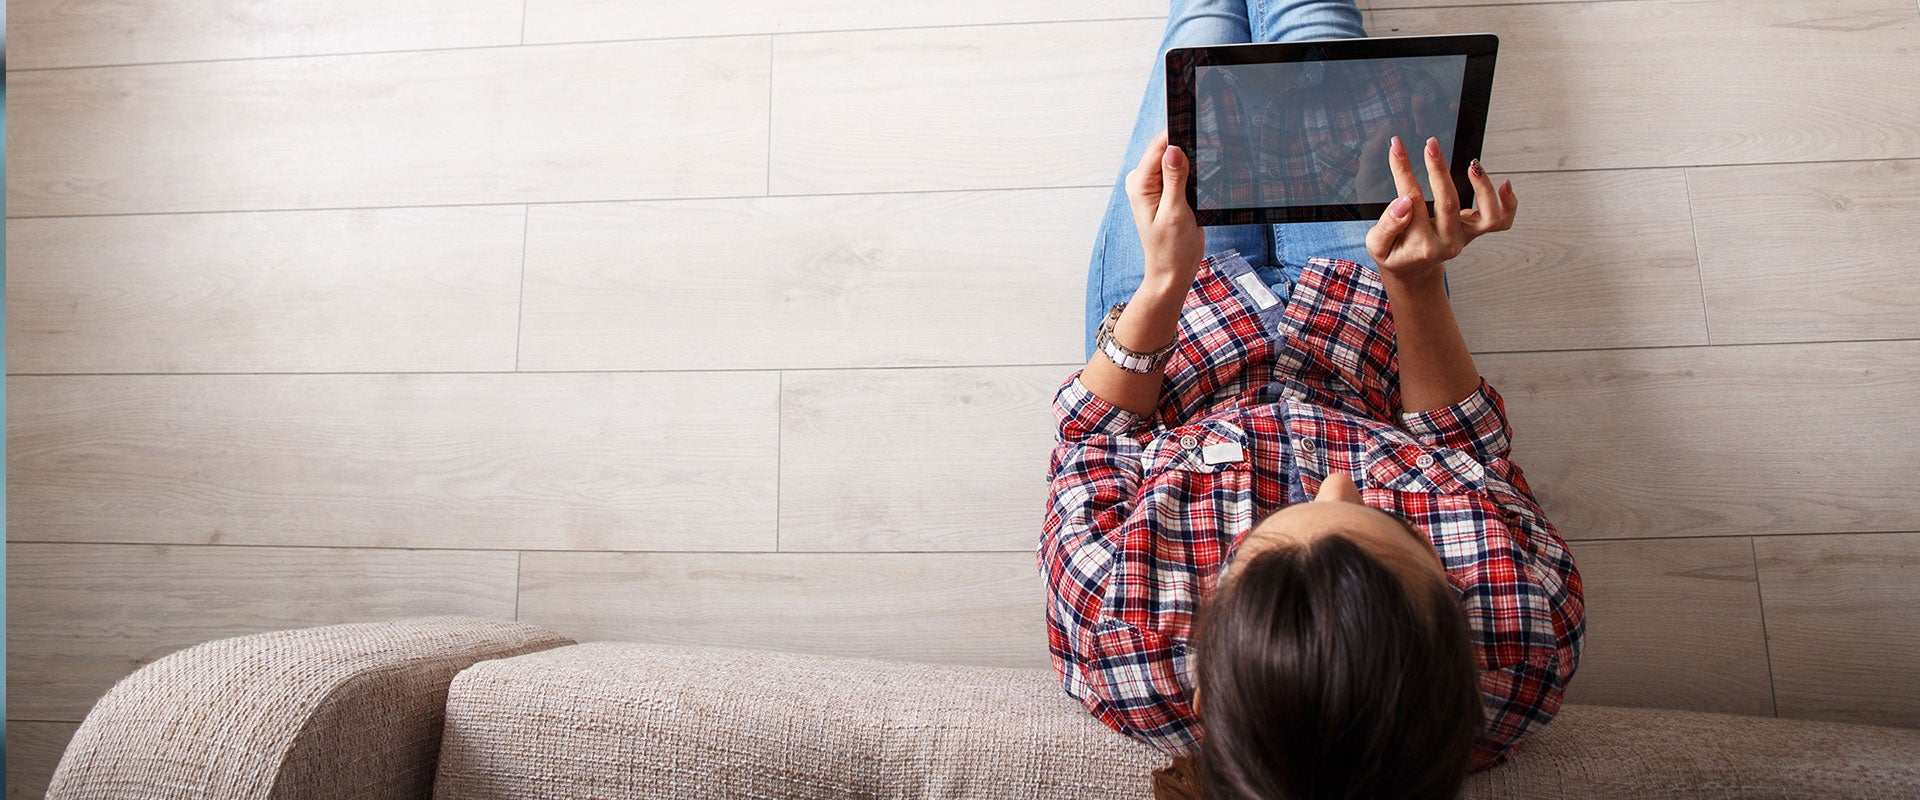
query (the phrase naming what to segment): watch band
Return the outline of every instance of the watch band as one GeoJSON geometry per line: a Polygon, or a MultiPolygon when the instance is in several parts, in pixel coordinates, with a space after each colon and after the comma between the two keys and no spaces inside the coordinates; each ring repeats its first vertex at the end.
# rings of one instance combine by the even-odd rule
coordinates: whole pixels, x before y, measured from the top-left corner
{"type": "Polygon", "coordinates": [[[1141,352],[1132,350],[1118,343],[1113,336],[1113,330],[1119,316],[1126,306],[1125,301],[1112,306],[1096,334],[1096,348],[1117,366],[1126,371],[1143,374],[1150,373],[1161,367],[1179,342],[1178,336],[1166,345],[1152,352],[1141,352]]]}

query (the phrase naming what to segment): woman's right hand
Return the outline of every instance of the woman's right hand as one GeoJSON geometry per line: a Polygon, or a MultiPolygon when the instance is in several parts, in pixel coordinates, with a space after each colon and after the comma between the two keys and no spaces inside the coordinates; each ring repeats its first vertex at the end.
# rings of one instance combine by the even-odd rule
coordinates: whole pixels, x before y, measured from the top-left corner
{"type": "Polygon", "coordinates": [[[1471,240],[1490,232],[1510,229],[1518,204],[1509,179],[1496,188],[1476,158],[1468,172],[1476,193],[1475,208],[1461,210],[1458,194],[1437,140],[1429,138],[1424,149],[1430,184],[1435,192],[1433,213],[1430,218],[1406,150],[1399,137],[1393,137],[1388,159],[1399,195],[1367,235],[1366,247],[1384,277],[1409,280],[1437,277],[1445,261],[1457,256],[1471,240]]]}

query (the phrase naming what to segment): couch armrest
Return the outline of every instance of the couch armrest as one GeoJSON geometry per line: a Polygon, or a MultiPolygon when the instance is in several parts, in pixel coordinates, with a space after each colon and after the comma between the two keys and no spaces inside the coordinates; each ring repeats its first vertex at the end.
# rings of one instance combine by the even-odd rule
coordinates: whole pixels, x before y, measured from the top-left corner
{"type": "Polygon", "coordinates": [[[49,800],[124,798],[236,800],[318,798],[425,798],[431,794],[449,683],[457,673],[474,663],[575,644],[574,640],[528,624],[463,616],[432,616],[267,632],[206,642],[168,655],[123,678],[98,701],[80,725],[57,766],[46,795],[49,800]]]}

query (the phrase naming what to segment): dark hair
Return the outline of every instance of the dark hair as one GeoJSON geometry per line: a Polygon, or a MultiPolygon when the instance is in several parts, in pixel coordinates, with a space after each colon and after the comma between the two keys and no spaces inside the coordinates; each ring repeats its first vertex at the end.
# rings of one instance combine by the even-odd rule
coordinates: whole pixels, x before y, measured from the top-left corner
{"type": "Polygon", "coordinates": [[[1465,614],[1448,583],[1437,579],[1412,592],[1401,577],[1351,539],[1335,531],[1303,545],[1275,547],[1252,555],[1200,605],[1193,632],[1202,733],[1198,762],[1210,800],[1352,800],[1360,798],[1455,798],[1469,771],[1473,745],[1484,724],[1476,664],[1465,614]]]}

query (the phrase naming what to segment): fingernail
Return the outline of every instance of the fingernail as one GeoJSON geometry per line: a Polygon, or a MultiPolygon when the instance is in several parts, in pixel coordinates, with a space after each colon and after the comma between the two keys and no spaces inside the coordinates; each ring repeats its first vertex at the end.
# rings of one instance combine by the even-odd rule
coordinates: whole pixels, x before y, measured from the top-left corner
{"type": "Polygon", "coordinates": [[[1427,141],[1427,148],[1437,154],[1439,150],[1439,144],[1437,138],[1431,136],[1427,141]]]}
{"type": "Polygon", "coordinates": [[[1404,154],[1404,146],[1399,136],[1392,136],[1392,150],[1395,155],[1399,155],[1404,154]]]}
{"type": "Polygon", "coordinates": [[[1480,177],[1486,177],[1485,169],[1482,167],[1479,159],[1475,158],[1470,163],[1470,169],[1473,175],[1480,177]]]}
{"type": "Polygon", "coordinates": [[[1177,146],[1169,145],[1163,157],[1163,163],[1167,166],[1175,166],[1177,163],[1177,159],[1180,153],[1180,148],[1177,146]]]}
{"type": "Polygon", "coordinates": [[[1410,194],[1400,196],[1389,205],[1388,210],[1390,215],[1396,219],[1404,219],[1410,212],[1412,200],[1410,194]]]}

